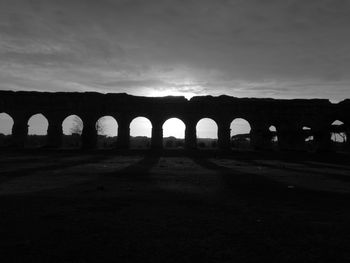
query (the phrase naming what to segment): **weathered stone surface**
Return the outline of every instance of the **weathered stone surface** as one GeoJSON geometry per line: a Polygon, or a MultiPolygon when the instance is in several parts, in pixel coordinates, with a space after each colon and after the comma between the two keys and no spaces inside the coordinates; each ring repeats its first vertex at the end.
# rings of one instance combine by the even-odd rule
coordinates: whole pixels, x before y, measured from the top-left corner
{"type": "Polygon", "coordinates": [[[238,98],[227,96],[198,96],[188,100],[183,97],[174,97],[170,96],[157,98],[134,96],[123,93],[113,94],[104,94],[92,92],[79,93],[75,92],[69,93],[60,92],[54,93],[44,92],[0,91],[0,112],[7,112],[14,120],[13,133],[14,145],[23,146],[27,131],[28,120],[33,114],[42,113],[49,121],[48,140],[50,146],[55,147],[59,146],[62,140],[62,131],[60,125],[67,116],[74,114],[80,116],[84,123],[83,138],[83,148],[93,148],[96,144],[96,132],[93,127],[100,117],[108,115],[113,116],[117,121],[119,126],[118,133],[118,147],[123,148],[129,148],[129,124],[135,117],[142,116],[147,118],[151,121],[153,129],[152,148],[162,148],[162,125],[167,119],[175,117],[180,119],[186,124],[185,139],[185,145],[189,148],[196,148],[196,123],[203,118],[211,118],[218,124],[218,146],[223,149],[229,148],[230,122],[236,118],[242,118],[247,120],[252,128],[251,136],[252,142],[257,148],[266,148],[268,144],[269,133],[268,128],[272,125],[276,126],[280,147],[287,150],[303,148],[302,127],[306,126],[311,128],[314,133],[316,142],[320,150],[325,150],[329,149],[330,133],[330,125],[335,119],[344,122],[346,131],[349,135],[350,113],[350,100],[348,99],[336,104],[324,99],[304,99],[282,100],[267,98],[238,98]]]}

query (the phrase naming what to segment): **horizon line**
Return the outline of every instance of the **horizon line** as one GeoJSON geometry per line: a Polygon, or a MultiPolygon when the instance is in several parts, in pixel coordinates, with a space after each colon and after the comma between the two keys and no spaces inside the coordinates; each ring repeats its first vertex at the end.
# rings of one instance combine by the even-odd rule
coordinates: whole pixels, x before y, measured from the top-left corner
{"type": "Polygon", "coordinates": [[[350,100],[350,98],[345,98],[339,101],[334,103],[330,99],[324,98],[316,98],[318,97],[310,98],[292,98],[288,99],[284,98],[262,97],[238,97],[225,94],[215,95],[209,95],[211,94],[203,95],[197,95],[190,98],[186,98],[186,96],[177,95],[155,96],[148,96],[136,95],[130,94],[126,92],[105,92],[107,93],[96,91],[48,91],[26,90],[0,90],[0,94],[3,93],[28,93],[51,94],[88,94],[111,95],[122,95],[131,97],[142,98],[151,98],[149,99],[158,98],[174,98],[183,99],[187,101],[190,101],[194,99],[203,98],[214,98],[212,99],[221,98],[243,99],[256,100],[262,100],[285,101],[323,101],[328,102],[332,104],[338,104],[350,100]]]}

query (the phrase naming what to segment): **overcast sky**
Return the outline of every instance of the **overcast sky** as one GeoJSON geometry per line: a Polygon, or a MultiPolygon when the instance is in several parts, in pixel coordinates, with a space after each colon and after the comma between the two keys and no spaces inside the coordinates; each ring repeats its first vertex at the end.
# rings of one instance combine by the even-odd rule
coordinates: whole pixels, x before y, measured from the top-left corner
{"type": "Polygon", "coordinates": [[[144,96],[181,95],[189,96],[206,94],[215,95],[226,94],[239,97],[309,98],[317,97],[339,101],[350,96],[350,1],[344,0],[146,0],[0,0],[0,90],[79,91],[120,92],[144,96]]]}

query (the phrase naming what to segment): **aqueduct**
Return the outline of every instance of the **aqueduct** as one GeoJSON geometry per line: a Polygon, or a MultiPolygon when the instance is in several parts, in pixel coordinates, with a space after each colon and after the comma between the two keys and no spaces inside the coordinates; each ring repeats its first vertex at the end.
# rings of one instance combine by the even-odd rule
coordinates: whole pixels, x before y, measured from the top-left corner
{"type": "MultiPolygon", "coordinates": [[[[183,97],[161,97],[157,98],[133,96],[124,93],[112,94],[103,94],[91,92],[81,93],[48,92],[0,91],[0,113],[6,113],[13,118],[12,137],[12,147],[23,147],[28,133],[28,120],[32,116],[41,112],[48,120],[47,141],[48,147],[60,147],[62,143],[62,122],[68,115],[77,114],[83,120],[82,147],[86,149],[95,148],[97,139],[96,122],[102,116],[112,116],[118,121],[118,130],[117,147],[123,149],[129,148],[130,140],[130,123],[135,117],[142,116],[148,118],[152,125],[151,147],[156,150],[163,147],[163,123],[171,118],[179,118],[185,125],[185,148],[190,149],[196,148],[196,123],[203,118],[211,118],[216,122],[218,129],[217,135],[219,149],[230,149],[230,122],[237,118],[243,118],[248,121],[251,127],[250,135],[251,143],[256,149],[263,149],[268,148],[271,141],[271,132],[268,128],[272,125],[276,127],[278,138],[279,148],[285,150],[303,149],[305,141],[305,131],[302,127],[308,127],[314,139],[317,150],[326,151],[330,149],[332,122],[337,119],[344,123],[342,128],[349,138],[350,132],[350,99],[335,104],[326,99],[301,99],[287,100],[248,98],[238,98],[227,96],[202,96],[194,97],[188,100],[183,97]]],[[[346,146],[349,150],[349,140],[346,146]]]]}

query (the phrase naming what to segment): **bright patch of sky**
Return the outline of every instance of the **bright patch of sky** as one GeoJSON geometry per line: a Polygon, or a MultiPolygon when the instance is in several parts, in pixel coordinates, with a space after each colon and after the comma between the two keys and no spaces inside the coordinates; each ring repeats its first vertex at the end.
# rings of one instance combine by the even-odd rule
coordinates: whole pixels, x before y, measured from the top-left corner
{"type": "Polygon", "coordinates": [[[207,118],[202,118],[197,124],[196,128],[197,134],[197,138],[216,138],[217,140],[217,125],[214,120],[207,118]]]}

